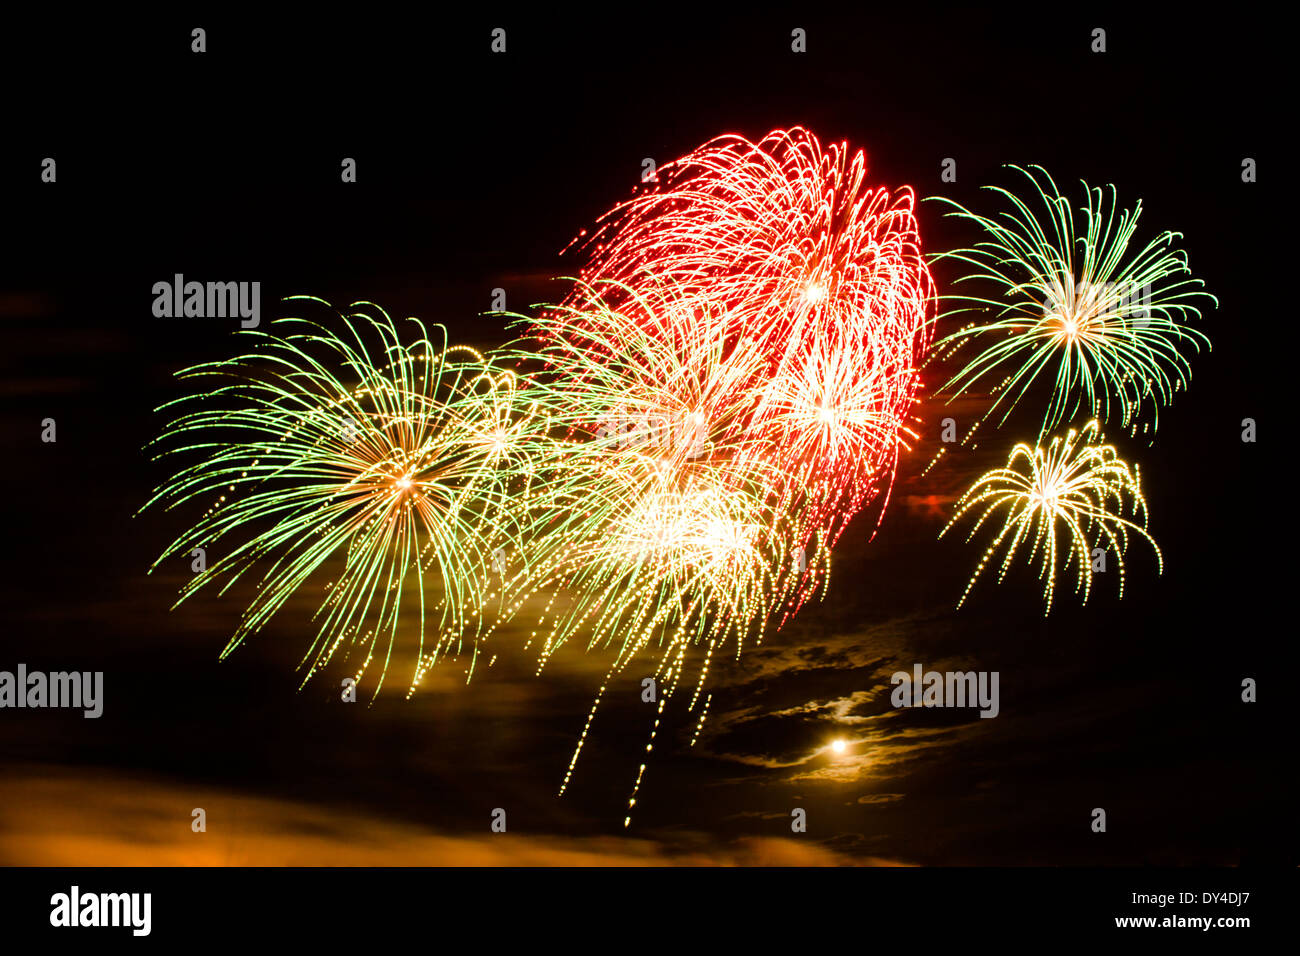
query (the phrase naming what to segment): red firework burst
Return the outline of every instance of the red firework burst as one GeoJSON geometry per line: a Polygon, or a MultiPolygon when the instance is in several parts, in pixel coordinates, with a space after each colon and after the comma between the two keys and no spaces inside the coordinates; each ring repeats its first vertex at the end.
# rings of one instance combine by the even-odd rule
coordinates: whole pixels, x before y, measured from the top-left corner
{"type": "Polygon", "coordinates": [[[922,256],[912,190],[868,186],[865,155],[838,143],[824,149],[811,132],[798,128],[772,132],[756,144],[736,135],[722,136],[660,169],[657,183],[607,213],[583,246],[588,261],[580,274],[587,280],[619,283],[605,288],[609,304],[639,324],[643,331],[687,348],[702,341],[742,360],[746,369],[730,381],[752,395],[753,414],[728,425],[734,432],[718,443],[764,459],[784,479],[773,495],[799,514],[800,524],[834,542],[851,516],[879,497],[882,515],[920,382],[918,370],[930,340],[934,296],[932,279],[922,256]],[[670,285],[679,300],[698,300],[699,308],[678,308],[671,317],[638,311],[647,291],[670,285]],[[690,323],[709,323],[704,335],[690,323]]]}

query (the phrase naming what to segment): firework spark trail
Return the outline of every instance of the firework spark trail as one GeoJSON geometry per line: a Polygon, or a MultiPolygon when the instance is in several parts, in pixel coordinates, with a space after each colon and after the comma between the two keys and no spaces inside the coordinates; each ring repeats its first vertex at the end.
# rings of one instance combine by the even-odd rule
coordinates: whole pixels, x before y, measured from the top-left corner
{"type": "Polygon", "coordinates": [[[1001,409],[1001,425],[1038,379],[1052,379],[1052,392],[1040,424],[1039,439],[1080,412],[1131,430],[1156,431],[1159,407],[1168,405],[1190,379],[1190,364],[1180,348],[1210,346],[1207,336],[1186,324],[1202,315],[1193,303],[1200,297],[1218,303],[1190,273],[1186,254],[1171,247],[1181,233],[1163,231],[1139,250],[1133,240],[1143,206],[1118,212],[1116,189],[1084,188],[1086,203],[1075,212],[1045,169],[1011,166],[1030,181],[1044,210],[1039,212],[1006,188],[987,187],[1011,205],[994,219],[978,214],[945,197],[933,197],[955,208],[946,215],[973,222],[987,235],[973,247],[940,254],[933,262],[951,258],[968,270],[957,282],[990,283],[996,296],[963,295],[947,297],[961,304],[940,318],[991,308],[995,318],[971,322],[939,342],[931,356],[945,359],[973,348],[975,353],[941,390],[955,398],[978,387],[990,390],[995,400],[965,436],[968,440],[981,423],[1001,409]],[[1146,407],[1151,407],[1150,422],[1142,421],[1146,407]]]}
{"type": "Polygon", "coordinates": [[[520,465],[513,442],[529,416],[514,400],[514,374],[493,369],[473,349],[445,347],[445,329],[435,326],[435,342],[423,324],[411,318],[403,329],[372,303],[356,303],[333,329],[296,316],[276,320],[270,333],[248,330],[238,334],[256,347],[233,359],[194,366],[177,376],[203,383],[202,390],[159,408],[177,413],[154,442],[160,458],[200,454],[201,460],[177,470],[144,507],[209,501],[206,513],[168,547],[154,565],[196,547],[226,548],[184,587],[178,603],[220,580],[223,593],[256,567],[263,569],[254,598],[222,655],[226,656],[268,621],[294,593],[322,575],[329,560],[341,558],[344,566],[316,612],[321,624],[303,662],[310,661],[304,683],[343,647],[360,644],[366,652],[356,677],[382,652],[378,692],[391,657],[404,598],[418,605],[414,618],[422,656],[426,650],[425,615],[437,615],[434,655],[476,638],[469,619],[489,599],[488,556],[510,544],[511,477],[520,465]],[[440,584],[441,603],[432,609],[425,606],[427,584],[440,584]]]}
{"type": "Polygon", "coordinates": [[[1147,515],[1138,468],[1122,461],[1112,446],[1102,444],[1100,425],[1094,418],[1080,429],[1052,439],[1046,448],[1020,443],[1013,448],[1007,466],[986,473],[959,499],[954,516],[939,534],[944,535],[970,512],[981,511],[967,537],[969,542],[986,523],[1001,515],[1003,523],[984,552],[957,606],[961,606],[990,562],[1003,550],[997,580],[1002,581],[1020,549],[1028,543],[1027,563],[1037,560],[1046,603],[1044,614],[1051,614],[1058,574],[1076,568],[1075,590],[1085,604],[1091,591],[1093,570],[1092,549],[1098,546],[1115,555],[1122,599],[1125,574],[1124,556],[1130,533],[1147,541],[1156,553],[1158,572],[1164,569],[1160,549],[1146,529],[1147,515]]]}

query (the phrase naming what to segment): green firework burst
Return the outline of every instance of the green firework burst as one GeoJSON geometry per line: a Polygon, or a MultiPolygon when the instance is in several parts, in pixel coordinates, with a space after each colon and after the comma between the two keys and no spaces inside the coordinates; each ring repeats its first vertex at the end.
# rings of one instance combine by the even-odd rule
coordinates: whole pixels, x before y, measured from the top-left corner
{"type": "Polygon", "coordinates": [[[981,243],[935,257],[957,261],[968,270],[956,281],[993,284],[994,296],[964,295],[947,297],[960,305],[941,317],[983,313],[937,344],[935,356],[970,355],[942,389],[953,397],[978,388],[993,395],[993,403],[976,426],[1001,409],[1000,425],[1036,381],[1051,379],[1051,396],[1041,422],[1039,438],[1081,413],[1131,430],[1155,431],[1160,407],[1168,405],[1191,378],[1185,348],[1209,347],[1208,337],[1187,323],[1200,317],[1197,300],[1217,301],[1190,272],[1185,253],[1172,247],[1182,234],[1165,230],[1141,248],[1133,241],[1143,205],[1119,211],[1115,187],[1106,192],[1083,184],[1086,200],[1076,211],[1043,168],[1011,166],[1030,180],[1038,199],[1027,202],[1003,187],[987,187],[1012,207],[988,218],[944,197],[934,197],[955,209],[946,214],[975,223],[987,236],[981,243]]]}
{"type": "MultiPolygon", "coordinates": [[[[217,581],[223,593],[246,575],[255,581],[255,595],[221,656],[227,655],[270,620],[295,593],[315,582],[325,590],[315,614],[320,623],[304,660],[307,680],[343,649],[362,652],[357,679],[377,657],[381,663],[380,686],[390,661],[404,607],[413,620],[421,662],[475,640],[484,605],[494,598],[493,567],[513,541],[509,502],[528,466],[517,439],[526,430],[529,410],[517,404],[514,374],[495,368],[473,349],[447,346],[445,329],[410,318],[399,324],[374,303],[357,303],[325,325],[299,316],[276,319],[268,332],[247,329],[237,334],[251,347],[236,358],[197,365],[177,374],[197,386],[193,393],[161,407],[174,415],[154,443],[156,458],[199,457],[164,481],[145,507],[207,504],[205,513],[167,548],[154,565],[202,546],[211,556],[207,565],[183,589],[178,603],[217,581]]],[[[308,296],[288,300],[329,304],[308,296]]]]}

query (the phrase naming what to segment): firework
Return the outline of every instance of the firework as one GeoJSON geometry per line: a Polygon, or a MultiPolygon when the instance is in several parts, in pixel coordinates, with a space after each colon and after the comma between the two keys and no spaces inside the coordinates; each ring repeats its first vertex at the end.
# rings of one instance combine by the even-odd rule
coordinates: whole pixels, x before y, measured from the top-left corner
{"type": "Polygon", "coordinates": [[[542,653],[584,626],[595,643],[618,641],[612,675],[650,647],[661,649],[658,675],[675,688],[689,645],[706,645],[690,708],[696,708],[714,651],[760,640],[770,618],[778,627],[827,581],[829,549],[855,514],[875,502],[884,510],[920,381],[918,372],[931,334],[932,282],[921,254],[912,193],[866,186],[866,158],[841,144],[824,150],[811,133],[777,130],[756,144],[737,136],[723,136],[659,170],[657,185],[610,211],[582,244],[587,259],[573,294],[532,326],[547,366],[560,374],[536,400],[585,450],[571,456],[560,487],[573,507],[545,508],[547,516],[570,515],[565,531],[527,536],[540,547],[530,566],[576,596],[548,625],[542,653]]]}
{"type": "MultiPolygon", "coordinates": [[[[696,321],[682,324],[671,345],[667,337],[647,334],[636,320],[609,306],[603,288],[586,286],[583,306],[551,308],[533,329],[543,331],[537,346],[516,353],[520,359],[535,361],[546,370],[532,376],[520,395],[564,440],[551,446],[557,456],[531,496],[545,528],[564,523],[560,533],[537,526],[523,546],[539,555],[532,563],[536,573],[586,558],[558,558],[589,548],[620,575],[664,556],[669,568],[707,566],[716,574],[719,566],[701,555],[780,538],[782,559],[814,537],[808,526],[792,518],[800,500],[780,455],[773,454],[752,424],[763,394],[752,387],[752,365],[760,357],[753,343],[730,348],[714,336],[703,305],[664,285],[651,296],[635,295],[640,309],[664,316],[693,308],[696,321]]],[[[742,632],[776,605],[758,600],[740,622],[716,610],[707,617],[715,636],[733,627],[742,632]]],[[[633,641],[626,626],[596,627],[589,643],[600,644],[615,633],[633,641]]],[[[718,595],[746,595],[743,568],[731,583],[717,582],[718,595]]],[[[602,607],[641,607],[641,602],[629,594],[602,607]]],[[[690,604],[679,595],[670,605],[690,604]]]]}
{"type": "MultiPolygon", "coordinates": [[[[754,368],[764,357],[756,341],[726,342],[717,335],[708,304],[661,283],[640,294],[616,283],[578,284],[570,305],[546,308],[521,341],[504,353],[532,369],[520,394],[555,440],[535,458],[537,476],[517,520],[529,594],[549,594],[545,610],[529,640],[538,644],[539,670],[563,643],[582,635],[588,647],[616,647],[607,680],[653,652],[664,705],[683,677],[691,647],[703,647],[690,708],[697,707],[714,653],[726,647],[738,655],[747,642],[760,642],[771,617],[792,612],[827,581],[825,537],[800,517],[792,476],[781,473],[779,456],[763,453],[763,438],[751,426],[764,394],[755,387],[754,368]],[[611,296],[625,304],[618,310],[609,305],[611,296]]],[[[600,689],[563,784],[568,782],[605,687],[600,689]]]]}
{"type": "Polygon", "coordinates": [[[616,280],[626,293],[608,292],[610,306],[642,324],[646,333],[674,340],[689,323],[669,322],[640,310],[637,296],[667,282],[684,298],[701,303],[708,335],[745,354],[749,393],[759,398],[747,427],[765,440],[751,444],[799,489],[818,489],[802,506],[810,525],[821,528],[833,544],[852,515],[879,498],[882,513],[920,381],[918,372],[930,340],[933,285],[921,252],[912,192],[867,185],[866,156],[839,143],[824,148],[808,130],[776,130],[757,143],[732,135],[719,137],[658,170],[658,183],[608,212],[581,245],[589,258],[581,275],[590,281],[616,280]]]}
{"type": "Polygon", "coordinates": [[[799,509],[808,525],[822,529],[832,544],[854,516],[879,497],[882,518],[900,452],[915,435],[906,418],[919,383],[916,370],[909,361],[901,361],[871,332],[857,334],[832,327],[809,339],[802,348],[798,364],[791,363],[756,390],[759,397],[747,449],[765,458],[790,487],[791,507],[799,509]]]}
{"type": "MultiPolygon", "coordinates": [[[[568,641],[614,650],[606,681],[652,654],[662,708],[690,673],[701,726],[710,701],[703,687],[715,653],[740,653],[827,586],[830,548],[854,515],[876,502],[882,515],[921,380],[918,370],[930,341],[933,294],[913,214],[913,195],[866,186],[865,157],[793,129],[753,142],[725,136],[660,169],[663,185],[610,212],[587,247],[590,257],[570,296],[527,322],[525,338],[489,357],[432,342],[422,324],[399,329],[377,306],[354,307],[337,334],[301,319],[288,320],[248,355],[184,372],[225,382],[195,396],[159,439],[207,457],[168,480],[153,499],[173,506],[200,498],[214,507],[163,556],[244,536],[186,588],[181,599],[218,578],[228,587],[260,562],[267,570],[227,654],[336,558],[344,570],[326,591],[307,679],[345,645],[388,663],[402,616],[420,636],[412,693],[438,659],[469,641],[475,654],[535,599],[544,606],[528,639],[541,668],[568,641]],[[353,423],[354,441],[338,437],[343,421],[353,423]]],[[[569,766],[567,786],[605,687],[601,686],[569,766]]]]}
{"type": "Polygon", "coordinates": [[[986,473],[958,500],[954,516],[940,533],[940,537],[971,512],[980,512],[966,539],[971,540],[985,524],[1002,523],[970,579],[957,607],[961,607],[983,571],[1004,551],[997,576],[1000,583],[1019,550],[1028,547],[1027,563],[1037,562],[1046,602],[1045,615],[1051,612],[1058,574],[1067,573],[1072,563],[1076,571],[1075,590],[1086,604],[1092,585],[1093,549],[1099,547],[1116,560],[1121,598],[1125,574],[1124,557],[1130,534],[1146,540],[1155,552],[1159,572],[1164,568],[1160,549],[1146,529],[1147,515],[1138,468],[1121,460],[1112,446],[1102,444],[1099,421],[1092,420],[1081,428],[1051,439],[1046,449],[1021,443],[1013,448],[1007,466],[986,473]]]}
{"type": "Polygon", "coordinates": [[[511,484],[526,467],[517,438],[526,428],[529,411],[516,404],[514,374],[494,369],[473,349],[447,346],[445,329],[410,319],[401,327],[376,305],[358,302],[330,328],[297,316],[277,319],[268,333],[249,329],[238,334],[255,347],[233,359],[194,366],[177,375],[202,384],[194,393],[160,408],[176,413],[153,445],[165,448],[156,457],[199,455],[199,461],[177,470],[146,505],[203,502],[208,509],[154,564],[201,546],[217,556],[183,588],[179,602],[218,580],[224,592],[246,575],[257,578],[255,595],[222,655],[227,655],[267,622],[294,593],[316,580],[324,589],[304,683],[343,647],[362,650],[357,680],[378,656],[381,687],[404,611],[412,618],[422,660],[475,638],[470,622],[492,596],[491,558],[510,546],[511,484]],[[434,625],[426,636],[426,615],[434,625]]]}
{"type": "Polygon", "coordinates": [[[1001,409],[1000,425],[1039,379],[1051,381],[1052,393],[1041,421],[1039,438],[1081,413],[1132,430],[1155,430],[1159,413],[1190,380],[1190,365],[1182,348],[1209,347],[1209,339],[1187,323],[1200,317],[1197,300],[1217,302],[1190,273],[1185,253],[1172,248],[1180,233],[1165,231],[1140,248],[1133,241],[1142,209],[1140,200],[1132,210],[1118,210],[1116,190],[1084,187],[1086,201],[1076,212],[1044,169],[1013,167],[1030,181],[1038,198],[1027,202],[1002,187],[988,187],[1011,205],[994,219],[972,212],[952,200],[935,197],[955,208],[947,214],[975,223],[987,236],[973,247],[943,254],[935,259],[952,259],[969,270],[956,281],[992,283],[993,296],[965,295],[950,297],[961,305],[943,316],[959,316],[972,311],[992,312],[991,319],[978,318],[942,340],[934,349],[936,358],[972,353],[944,387],[954,398],[977,387],[989,391],[995,400],[967,436],[991,415],[1001,409]]]}

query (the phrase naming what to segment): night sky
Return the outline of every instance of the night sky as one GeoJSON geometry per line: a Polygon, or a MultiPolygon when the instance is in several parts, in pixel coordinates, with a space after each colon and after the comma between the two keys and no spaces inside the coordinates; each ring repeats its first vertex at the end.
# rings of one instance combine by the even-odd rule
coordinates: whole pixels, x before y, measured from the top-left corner
{"type": "MultiPolygon", "coordinates": [[[[1290,553],[1280,452],[1286,427],[1271,394],[1283,376],[1286,267],[1272,238],[1285,171],[1268,163],[1276,122],[1265,27],[1255,20],[1145,20],[1129,12],[904,14],[733,13],[723,18],[654,7],[629,20],[504,15],[284,23],[205,16],[144,24],[30,22],[10,32],[0,71],[21,96],[7,106],[0,162],[5,228],[0,288],[0,476],[6,508],[0,669],[105,671],[105,713],[0,710],[0,864],[577,863],[1226,864],[1297,860],[1285,731],[1290,553]],[[979,549],[939,533],[957,495],[1021,434],[1009,429],[925,475],[943,416],[971,414],[979,402],[946,406],[932,394],[944,370],[927,370],[914,450],[903,456],[887,514],[860,514],[834,551],[829,593],[756,648],[714,666],[709,722],[693,748],[694,719],[676,699],[659,735],[630,829],[623,811],[653,717],[633,667],[610,688],[568,794],[555,796],[608,656],[570,647],[538,678],[529,655],[505,655],[468,684],[453,661],[407,702],[403,658],[374,705],[339,702],[343,661],[298,690],[317,594],[303,593],[226,662],[216,660],[244,605],[212,592],[169,611],[190,570],[180,558],[149,577],[144,572],[195,511],[136,513],[166,473],[141,450],[164,421],[152,409],[181,393],[172,373],[195,362],[236,354],[235,320],[154,319],[151,285],[172,278],[262,281],[264,325],[285,295],[314,294],[342,306],[357,299],[448,326],[452,340],[487,349],[512,337],[489,298],[501,286],[514,310],[557,299],[581,262],[560,250],[637,184],[643,156],[665,163],[723,132],[752,138],[795,124],[867,152],[872,181],[978,204],[980,185],[1012,182],[1002,163],[1042,163],[1073,196],[1079,179],[1118,187],[1121,205],[1144,201],[1139,240],[1171,228],[1219,306],[1200,322],[1214,349],[1194,357],[1191,388],[1161,413],[1155,444],[1106,434],[1138,464],[1166,572],[1134,544],[1124,600],[1103,575],[1085,608],[1064,587],[1048,620],[1033,571],[1023,565],[954,610],[979,549]],[[999,671],[1002,714],[891,708],[889,675],[920,661],[927,669],[999,671]],[[207,28],[209,53],[189,53],[191,27],[207,28]],[[508,53],[488,52],[492,27],[508,29],[508,53]],[[337,181],[343,156],[358,160],[357,184],[337,181]],[[207,808],[208,833],[190,833],[190,808],[207,808]],[[42,157],[58,159],[57,184],[38,181],[42,157]],[[488,832],[494,807],[509,812],[508,835],[488,832]],[[1108,53],[1088,51],[1094,26],[1108,29],[1108,53]],[[1260,183],[1241,182],[1242,158],[1259,160],[1260,183]],[[790,53],[791,28],[808,30],[808,53],[790,53]],[[790,833],[792,807],[808,810],[808,833],[790,833]],[[1259,680],[1260,702],[1241,703],[1244,677],[1259,680]],[[1091,808],[1107,809],[1108,833],[1090,832],[1091,808]],[[1258,420],[1259,443],[1240,441],[1242,418],[1258,420]],[[57,419],[58,443],[39,441],[44,417],[57,419]],[[956,184],[938,178],[945,157],[958,160],[956,184]]],[[[927,202],[918,213],[927,252],[974,238],[927,202]]]]}

